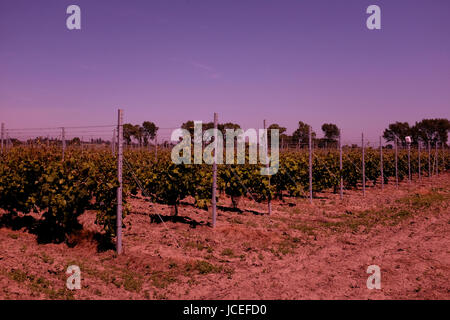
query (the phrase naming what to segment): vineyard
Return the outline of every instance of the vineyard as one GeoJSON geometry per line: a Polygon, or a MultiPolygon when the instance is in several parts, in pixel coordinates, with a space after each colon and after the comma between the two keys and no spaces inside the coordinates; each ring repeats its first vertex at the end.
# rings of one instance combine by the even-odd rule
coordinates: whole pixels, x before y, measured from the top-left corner
{"type": "MultiPolygon", "coordinates": [[[[15,147],[2,155],[0,163],[0,208],[10,214],[2,219],[13,219],[17,214],[26,215],[32,213],[40,214],[42,222],[37,233],[39,242],[63,242],[70,238],[71,234],[82,227],[77,219],[88,209],[96,212],[95,224],[101,227],[106,238],[112,241],[116,235],[117,191],[119,184],[117,177],[117,156],[108,149],[84,150],[77,148],[67,148],[63,159],[59,148],[43,146],[37,147],[15,147]]],[[[157,159],[151,151],[139,149],[124,151],[123,191],[124,217],[131,210],[127,200],[134,197],[146,198],[149,202],[171,206],[173,215],[178,215],[178,208],[185,199],[193,199],[193,206],[206,211],[211,206],[212,188],[212,171],[210,165],[177,165],[172,162],[169,151],[159,152],[157,159]]],[[[231,199],[233,211],[242,212],[239,203],[243,199],[259,202],[269,202],[274,199],[295,198],[307,198],[309,187],[309,154],[307,150],[290,151],[280,153],[279,172],[270,178],[260,174],[260,165],[217,165],[217,180],[218,202],[226,198],[231,199]]],[[[365,188],[378,187],[383,184],[394,184],[409,178],[412,171],[415,180],[419,179],[418,172],[421,179],[449,169],[450,161],[447,153],[442,150],[430,153],[421,150],[419,167],[419,152],[413,149],[408,159],[408,150],[400,150],[397,155],[393,149],[384,149],[382,171],[380,150],[369,148],[364,153],[365,188]]],[[[360,148],[345,148],[342,157],[342,169],[340,171],[339,150],[315,150],[312,159],[312,190],[314,194],[327,190],[337,193],[342,182],[343,190],[356,190],[362,188],[362,153],[360,148]]],[[[149,214],[153,213],[149,204],[149,214]]]]}

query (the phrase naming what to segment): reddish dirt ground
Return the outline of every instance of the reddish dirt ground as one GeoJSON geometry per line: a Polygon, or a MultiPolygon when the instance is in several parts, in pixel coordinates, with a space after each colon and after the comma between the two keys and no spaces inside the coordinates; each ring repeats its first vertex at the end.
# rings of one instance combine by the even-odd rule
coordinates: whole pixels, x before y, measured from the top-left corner
{"type": "Polygon", "coordinates": [[[445,174],[410,184],[403,182],[398,190],[389,184],[382,192],[378,186],[368,189],[364,198],[359,190],[346,191],[343,201],[334,193],[319,193],[311,206],[307,199],[286,198],[274,202],[272,216],[265,215],[267,204],[242,200],[238,206],[245,211],[240,213],[230,210],[231,200],[221,196],[217,226],[214,230],[205,223],[210,220],[210,212],[196,209],[188,201],[181,206],[178,221],[169,220],[162,224],[156,215],[152,221],[151,215],[158,212],[165,220],[170,218],[171,208],[161,205],[153,205],[141,198],[131,199],[132,211],[125,219],[124,240],[124,254],[117,257],[113,250],[98,252],[94,235],[97,230],[93,223],[96,214],[88,211],[80,218],[86,230],[72,239],[77,243],[73,248],[63,244],[37,244],[36,236],[23,229],[0,228],[0,299],[450,299],[450,286],[448,279],[450,268],[450,174],[445,174]],[[80,266],[82,289],[73,291],[66,289],[66,268],[72,264],[80,266]],[[366,288],[367,267],[374,264],[381,267],[381,290],[370,290],[366,288]]]}

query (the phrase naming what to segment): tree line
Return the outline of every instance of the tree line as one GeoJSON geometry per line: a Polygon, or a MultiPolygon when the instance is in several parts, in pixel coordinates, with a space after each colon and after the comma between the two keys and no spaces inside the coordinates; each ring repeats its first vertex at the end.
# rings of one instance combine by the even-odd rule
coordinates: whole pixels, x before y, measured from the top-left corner
{"type": "MultiPolygon", "coordinates": [[[[438,118],[434,119],[424,119],[411,125],[407,122],[401,122],[399,121],[389,124],[382,134],[386,142],[393,144],[396,137],[399,145],[406,146],[406,137],[411,137],[413,146],[420,144],[425,147],[429,141],[433,146],[436,142],[443,145],[447,144],[450,127],[450,120],[443,118],[438,118]]],[[[124,140],[127,144],[131,144],[135,140],[139,146],[148,146],[152,140],[156,143],[155,139],[159,129],[154,122],[149,121],[145,121],[140,125],[134,125],[130,123],[125,123],[123,127],[124,140]]],[[[310,125],[300,120],[297,129],[290,135],[286,133],[287,129],[276,123],[271,124],[267,129],[279,129],[280,141],[281,146],[307,146],[309,142],[309,131],[310,125]]],[[[318,139],[315,130],[311,131],[312,138],[314,145],[321,148],[326,147],[337,147],[340,130],[336,124],[330,123],[324,123],[321,127],[323,137],[318,139]]],[[[232,122],[218,123],[218,128],[224,135],[227,129],[241,129],[240,125],[232,122]]],[[[181,128],[189,131],[192,137],[194,134],[194,121],[190,120],[182,123],[181,128]]],[[[26,142],[39,143],[58,141],[54,138],[39,137],[34,139],[30,139],[26,142]]],[[[97,139],[91,139],[91,143],[100,144],[108,144],[111,142],[99,138],[97,139]]],[[[78,145],[82,142],[77,137],[67,141],[69,145],[78,145]]],[[[214,122],[202,123],[203,131],[213,128],[214,122]]],[[[19,145],[23,143],[17,139],[11,138],[12,145],[19,145]]]]}
{"type": "MultiPolygon", "coordinates": [[[[386,142],[394,143],[396,136],[400,145],[406,146],[406,136],[412,137],[412,145],[417,146],[419,142],[424,146],[429,142],[433,144],[437,143],[446,144],[448,140],[448,132],[450,129],[450,120],[442,118],[435,119],[424,119],[411,125],[407,122],[395,122],[390,124],[383,132],[383,137],[386,142]]],[[[150,140],[155,139],[159,128],[152,122],[146,121],[141,125],[124,124],[124,139],[129,145],[133,138],[142,146],[147,146],[150,140]]],[[[287,129],[276,123],[269,125],[267,129],[278,129],[280,136],[280,143],[287,145],[293,145],[306,146],[309,142],[309,131],[310,125],[299,120],[297,129],[290,135],[286,133],[287,129]]],[[[316,132],[312,129],[311,134],[314,144],[319,147],[337,147],[340,130],[336,124],[332,123],[325,123],[320,127],[323,134],[323,138],[317,138],[316,132]]],[[[218,130],[225,134],[225,129],[241,129],[240,125],[232,122],[218,123],[218,130]]],[[[181,128],[189,131],[192,137],[194,132],[194,121],[190,120],[182,123],[181,128]]],[[[214,127],[214,122],[202,123],[202,129],[207,130],[214,127]]]]}
{"type": "Polygon", "coordinates": [[[450,129],[450,123],[448,119],[440,118],[436,119],[424,119],[411,126],[408,122],[396,122],[388,125],[390,126],[384,130],[383,137],[387,142],[394,142],[396,137],[398,142],[398,143],[404,146],[407,144],[406,139],[407,135],[412,138],[412,145],[416,146],[420,143],[425,146],[429,143],[433,144],[437,143],[446,144],[448,140],[448,132],[450,129]]]}

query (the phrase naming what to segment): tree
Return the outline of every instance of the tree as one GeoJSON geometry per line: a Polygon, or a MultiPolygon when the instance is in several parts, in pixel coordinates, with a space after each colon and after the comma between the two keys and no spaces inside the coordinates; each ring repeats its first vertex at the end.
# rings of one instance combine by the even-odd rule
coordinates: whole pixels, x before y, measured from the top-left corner
{"type": "Polygon", "coordinates": [[[394,122],[396,123],[389,124],[388,128],[384,130],[383,137],[386,141],[391,142],[395,142],[395,138],[396,136],[404,147],[406,143],[405,137],[407,136],[411,136],[412,135],[412,131],[410,125],[406,122],[394,122]]]}
{"type": "Polygon", "coordinates": [[[159,128],[152,122],[146,121],[142,123],[143,133],[144,145],[147,145],[149,140],[151,140],[155,139],[158,130],[159,128]]]}
{"type": "MultiPolygon", "coordinates": [[[[241,128],[239,124],[229,122],[227,123],[223,123],[225,124],[218,123],[218,129],[224,136],[226,132],[226,129],[232,129],[236,130],[241,128]]],[[[190,120],[182,124],[181,128],[184,129],[188,130],[192,138],[193,136],[194,138],[194,121],[190,120]]],[[[214,128],[214,124],[213,122],[210,122],[206,123],[202,123],[202,131],[206,131],[206,130],[214,128]]]]}
{"type": "Polygon", "coordinates": [[[123,126],[123,136],[127,144],[131,144],[131,140],[133,136],[134,137],[136,133],[136,128],[134,125],[127,123],[126,122],[123,126]]]}
{"type": "MultiPolygon", "coordinates": [[[[309,129],[310,125],[307,124],[299,120],[298,127],[293,133],[292,137],[295,143],[299,142],[302,144],[306,144],[308,143],[309,135],[309,129]]],[[[311,132],[312,138],[315,138],[316,135],[314,131],[311,132]]]]}
{"type": "Polygon", "coordinates": [[[188,130],[192,138],[194,135],[194,121],[190,120],[186,122],[184,122],[181,126],[181,128],[184,129],[188,130]]]}
{"type": "Polygon", "coordinates": [[[450,129],[450,123],[448,119],[440,119],[424,119],[420,122],[416,122],[414,126],[412,127],[411,132],[414,141],[417,142],[419,139],[427,144],[428,142],[433,143],[439,142],[446,145],[448,138],[448,132],[450,129]]]}
{"type": "MultiPolygon", "coordinates": [[[[267,128],[267,132],[268,140],[267,138],[268,144],[269,145],[271,145],[271,130],[274,129],[278,129],[279,133],[279,138],[282,140],[287,136],[283,134],[286,132],[286,128],[284,127],[280,127],[278,124],[274,123],[276,124],[272,124],[267,128]]],[[[281,141],[279,141],[280,146],[281,145],[281,141]]]]}
{"type": "Polygon", "coordinates": [[[278,129],[279,131],[280,136],[284,133],[286,132],[286,128],[284,127],[280,127],[278,124],[274,123],[276,124],[272,124],[267,128],[269,131],[269,133],[271,129],[278,129]]]}
{"type": "Polygon", "coordinates": [[[321,128],[324,133],[325,138],[330,141],[332,142],[334,141],[335,142],[339,136],[340,132],[339,127],[338,129],[337,125],[330,123],[324,123],[321,128]]]}
{"type": "Polygon", "coordinates": [[[340,135],[340,131],[336,124],[329,123],[324,123],[321,128],[324,134],[324,138],[318,140],[319,147],[329,147],[336,146],[337,144],[337,139],[340,135]]]}
{"type": "Polygon", "coordinates": [[[80,145],[81,143],[81,141],[79,137],[76,137],[72,139],[69,143],[71,145],[80,145]]]}
{"type": "Polygon", "coordinates": [[[222,134],[226,135],[226,129],[232,129],[236,130],[241,128],[239,124],[234,124],[236,123],[227,122],[229,123],[219,124],[218,125],[218,130],[222,132],[222,134]]]}

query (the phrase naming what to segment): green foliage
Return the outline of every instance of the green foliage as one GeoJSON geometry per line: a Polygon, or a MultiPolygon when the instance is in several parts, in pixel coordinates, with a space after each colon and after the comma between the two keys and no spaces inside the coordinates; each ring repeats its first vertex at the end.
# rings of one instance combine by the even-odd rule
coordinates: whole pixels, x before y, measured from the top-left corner
{"type": "MultiPolygon", "coordinates": [[[[60,148],[28,148],[16,147],[0,157],[0,208],[14,215],[18,213],[27,214],[33,212],[42,214],[38,240],[45,242],[60,242],[68,239],[69,235],[81,228],[77,218],[87,210],[93,210],[97,213],[95,223],[101,226],[108,239],[115,237],[116,227],[117,195],[118,186],[116,157],[107,150],[84,151],[69,148],[66,152],[65,161],[61,159],[60,148]]],[[[170,152],[160,152],[157,162],[147,151],[132,150],[125,152],[124,183],[123,194],[124,216],[129,211],[127,195],[136,195],[141,185],[145,190],[141,195],[148,196],[154,202],[174,206],[177,215],[179,203],[187,198],[193,199],[197,207],[206,210],[211,203],[212,166],[204,164],[176,165],[171,161],[170,152]],[[137,184],[136,177],[142,185],[137,184]]],[[[243,165],[218,165],[218,192],[230,196],[236,209],[239,199],[245,197],[258,201],[269,201],[277,195],[281,200],[283,194],[298,197],[304,195],[309,187],[309,155],[307,151],[281,153],[278,173],[270,177],[260,175],[261,164],[249,164],[248,154],[243,165]]],[[[360,149],[344,149],[343,168],[339,170],[339,152],[335,150],[315,150],[313,158],[313,191],[318,192],[332,188],[336,191],[342,177],[345,188],[358,188],[362,181],[362,155],[360,149]]],[[[365,170],[367,183],[377,184],[381,176],[379,150],[368,148],[365,153],[365,170]]],[[[395,178],[395,151],[385,149],[383,167],[384,183],[391,183],[395,178]]],[[[398,177],[400,181],[408,176],[408,151],[400,149],[398,153],[398,177]]],[[[438,149],[439,170],[448,170],[450,166],[448,153],[438,149]]],[[[420,166],[423,176],[428,174],[428,152],[423,150],[420,155],[421,161],[420,166]]],[[[418,151],[411,151],[411,172],[417,172],[419,167],[418,151]]],[[[435,160],[435,152],[430,153],[431,171],[435,160]]]]}
{"type": "MultiPolygon", "coordinates": [[[[65,162],[61,162],[60,153],[52,149],[37,149],[17,148],[4,155],[0,164],[0,208],[15,214],[19,212],[26,214],[31,212],[42,213],[43,220],[39,227],[38,240],[44,242],[60,242],[65,241],[68,235],[81,228],[77,218],[88,209],[93,209],[97,211],[97,223],[102,226],[107,235],[111,237],[115,234],[116,197],[118,183],[114,158],[106,151],[91,152],[71,150],[66,152],[65,162]]],[[[124,189],[124,197],[128,189],[124,189]]]]}

